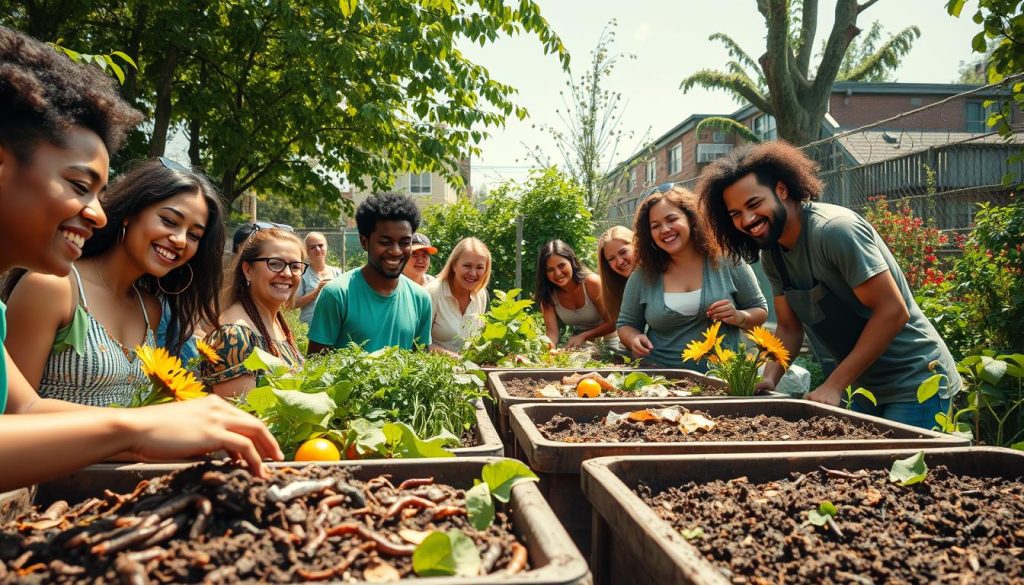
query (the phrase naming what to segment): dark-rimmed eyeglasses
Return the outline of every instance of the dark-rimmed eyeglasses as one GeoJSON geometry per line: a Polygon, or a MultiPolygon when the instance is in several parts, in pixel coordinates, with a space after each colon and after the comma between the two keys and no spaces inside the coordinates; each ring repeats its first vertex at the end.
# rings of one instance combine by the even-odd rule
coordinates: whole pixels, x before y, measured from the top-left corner
{"type": "Polygon", "coordinates": [[[667,182],[649,188],[642,192],[641,197],[645,197],[652,194],[657,193],[663,193],[670,190],[675,186],[675,182],[667,182]]]}
{"type": "Polygon", "coordinates": [[[282,273],[287,266],[293,274],[303,275],[310,265],[305,262],[289,262],[277,257],[262,257],[252,259],[251,262],[265,262],[269,270],[276,273],[282,273]]]}

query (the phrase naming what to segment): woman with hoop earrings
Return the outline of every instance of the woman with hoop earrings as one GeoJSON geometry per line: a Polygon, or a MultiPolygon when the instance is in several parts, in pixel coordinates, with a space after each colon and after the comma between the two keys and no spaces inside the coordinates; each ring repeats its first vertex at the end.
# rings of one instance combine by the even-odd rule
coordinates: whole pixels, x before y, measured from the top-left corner
{"type": "Polygon", "coordinates": [[[82,249],[82,255],[66,278],[21,270],[9,275],[3,291],[8,303],[8,332],[6,348],[31,386],[38,389],[39,396],[94,406],[128,405],[135,391],[145,380],[134,347],[155,344],[155,332],[161,317],[161,298],[169,307],[170,329],[180,334],[166,342],[170,352],[177,354],[198,322],[216,322],[222,273],[220,259],[224,244],[223,207],[219,197],[205,175],[163,157],[142,162],[115,181],[101,199],[108,223],[100,229],[67,227],[63,236],[82,249]]]}
{"type": "Polygon", "coordinates": [[[254,231],[240,247],[234,265],[225,309],[219,319],[219,326],[206,336],[206,343],[215,350],[220,358],[217,363],[203,362],[202,371],[205,380],[216,394],[226,398],[242,396],[257,385],[256,373],[248,369],[242,364],[257,347],[281,359],[293,368],[301,365],[304,361],[282,311],[289,306],[299,288],[301,277],[310,266],[305,260],[305,247],[293,232],[276,227],[254,231]]]}

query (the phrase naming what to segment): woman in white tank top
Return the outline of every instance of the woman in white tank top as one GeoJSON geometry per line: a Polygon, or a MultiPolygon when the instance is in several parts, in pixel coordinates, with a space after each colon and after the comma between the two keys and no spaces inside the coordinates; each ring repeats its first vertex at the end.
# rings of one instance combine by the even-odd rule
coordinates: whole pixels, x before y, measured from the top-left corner
{"type": "Polygon", "coordinates": [[[609,320],[601,297],[601,280],[596,274],[584,270],[572,248],[560,240],[553,240],[542,246],[538,255],[536,297],[544,318],[546,331],[553,347],[558,345],[560,334],[560,323],[571,328],[571,334],[565,344],[565,348],[577,348],[596,338],[614,339],[615,325],[609,320]]]}

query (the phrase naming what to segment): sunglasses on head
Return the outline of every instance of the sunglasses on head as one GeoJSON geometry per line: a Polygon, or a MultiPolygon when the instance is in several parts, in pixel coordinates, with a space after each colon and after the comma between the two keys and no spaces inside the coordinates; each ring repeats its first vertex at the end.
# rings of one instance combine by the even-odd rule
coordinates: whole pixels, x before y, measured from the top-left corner
{"type": "Polygon", "coordinates": [[[675,186],[675,182],[666,182],[649,188],[642,193],[640,197],[645,197],[652,194],[657,193],[663,193],[670,190],[675,186]]]}
{"type": "Polygon", "coordinates": [[[180,172],[184,172],[188,173],[192,172],[191,169],[173,160],[163,156],[157,158],[163,166],[168,169],[180,172]]]}

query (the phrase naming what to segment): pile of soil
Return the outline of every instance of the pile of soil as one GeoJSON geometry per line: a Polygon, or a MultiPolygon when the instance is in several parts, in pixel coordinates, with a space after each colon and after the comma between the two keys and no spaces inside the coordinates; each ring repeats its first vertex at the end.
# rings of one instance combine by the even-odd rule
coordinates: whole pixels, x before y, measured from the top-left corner
{"type": "Polygon", "coordinates": [[[791,475],[788,480],[759,484],[749,484],[745,478],[699,484],[691,483],[655,494],[645,484],[637,488],[639,496],[676,529],[690,535],[688,540],[733,583],[851,583],[855,584],[886,583],[1021,583],[1024,572],[1024,531],[1019,520],[1024,517],[1024,485],[1019,481],[959,476],[940,466],[930,469],[925,482],[906,487],[888,482],[888,470],[862,470],[843,478],[831,470],[791,475]],[[808,511],[829,500],[839,509],[834,518],[836,528],[806,524],[808,511]]]}
{"type": "MultiPolygon", "coordinates": [[[[561,377],[555,380],[526,377],[522,378],[509,378],[503,377],[502,382],[507,393],[511,396],[532,398],[536,397],[536,391],[550,384],[557,384],[561,382],[561,377]]],[[[690,391],[693,395],[701,397],[724,396],[726,392],[725,388],[713,387],[703,387],[690,379],[672,380],[676,383],[670,388],[690,391]]],[[[624,392],[613,393],[609,391],[603,391],[600,398],[638,398],[637,392],[624,392]]],[[[567,398],[577,398],[573,396],[567,398]]]]}
{"type": "Polygon", "coordinates": [[[579,422],[567,416],[556,415],[538,427],[542,435],[550,440],[572,443],[611,442],[686,442],[741,441],[816,440],[881,439],[893,435],[891,430],[880,431],[868,423],[840,418],[832,415],[816,416],[796,421],[790,421],[778,416],[760,415],[749,417],[740,416],[732,417],[721,416],[713,417],[704,412],[692,411],[712,419],[716,424],[711,430],[683,433],[675,424],[654,421],[640,422],[626,420],[611,426],[604,424],[604,416],[598,416],[589,421],[579,422]]]}
{"type": "Polygon", "coordinates": [[[393,486],[386,475],[365,482],[353,479],[345,469],[314,467],[277,469],[269,480],[252,477],[244,468],[210,462],[150,481],[142,481],[132,494],[94,498],[70,508],[58,501],[44,513],[30,512],[0,530],[0,583],[212,583],[383,580],[414,577],[411,555],[417,543],[434,530],[460,529],[477,544],[487,573],[526,570],[526,548],[517,542],[503,513],[485,532],[476,531],[467,521],[464,491],[423,478],[393,486]]]}

